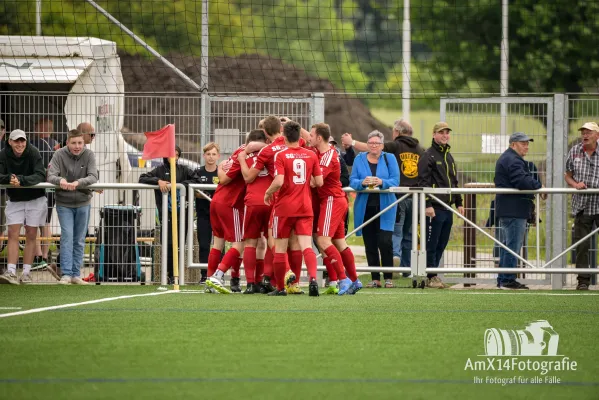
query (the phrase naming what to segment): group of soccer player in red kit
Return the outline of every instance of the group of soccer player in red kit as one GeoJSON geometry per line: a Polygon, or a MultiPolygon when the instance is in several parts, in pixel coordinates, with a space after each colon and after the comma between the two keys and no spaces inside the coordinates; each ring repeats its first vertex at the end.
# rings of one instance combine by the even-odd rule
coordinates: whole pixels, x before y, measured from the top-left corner
{"type": "Polygon", "coordinates": [[[312,247],[313,238],[320,251],[330,279],[328,294],[354,294],[363,287],[356,274],[354,255],[345,240],[345,219],[349,204],[340,182],[340,162],[337,150],[329,145],[330,127],[323,123],[315,124],[308,133],[297,122],[284,118],[269,116],[260,122],[259,128],[250,132],[244,145],[240,146],[218,169],[219,183],[210,205],[210,216],[214,241],[208,260],[207,291],[222,293],[241,292],[239,281],[239,268],[243,261],[248,286],[243,294],[264,293],[273,296],[303,293],[299,285],[302,263],[306,264],[309,280],[309,296],[318,296],[317,271],[317,259],[312,247]],[[223,285],[223,275],[232,268],[231,291],[223,285]],[[231,248],[222,256],[225,242],[231,242],[231,248]]]}

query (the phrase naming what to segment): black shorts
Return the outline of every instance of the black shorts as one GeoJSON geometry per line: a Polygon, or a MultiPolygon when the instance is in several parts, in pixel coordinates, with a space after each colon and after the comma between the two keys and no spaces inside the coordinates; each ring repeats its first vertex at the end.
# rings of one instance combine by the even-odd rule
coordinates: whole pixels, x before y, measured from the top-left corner
{"type": "Polygon", "coordinates": [[[53,209],[55,205],[55,192],[47,192],[46,194],[48,206],[47,218],[46,219],[47,224],[51,223],[52,213],[53,209]]]}

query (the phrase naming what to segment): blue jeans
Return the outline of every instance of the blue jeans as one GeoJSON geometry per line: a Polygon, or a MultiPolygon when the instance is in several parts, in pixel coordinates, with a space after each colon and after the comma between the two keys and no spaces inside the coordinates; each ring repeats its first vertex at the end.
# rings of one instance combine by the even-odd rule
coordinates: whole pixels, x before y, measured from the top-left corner
{"type": "Polygon", "coordinates": [[[394,224],[393,241],[393,257],[400,257],[401,261],[400,266],[405,267],[411,267],[412,235],[412,198],[407,198],[398,204],[398,221],[394,224]]]}
{"type": "Polygon", "coordinates": [[[91,205],[74,208],[70,208],[62,206],[57,206],[56,208],[61,229],[60,250],[60,265],[63,276],[80,277],[80,269],[83,263],[85,240],[88,227],[89,217],[91,205]]]}
{"type": "MultiPolygon", "coordinates": [[[[426,246],[427,254],[427,268],[438,268],[442,256],[449,240],[453,223],[453,213],[448,210],[435,208],[435,217],[431,219],[427,217],[427,230],[428,234],[426,246]]],[[[430,279],[438,274],[429,273],[427,275],[430,279]]]]}
{"type": "MultiPolygon", "coordinates": [[[[520,254],[523,243],[526,227],[527,220],[523,218],[499,218],[499,228],[502,232],[499,236],[502,243],[511,250],[517,254],[520,254]]],[[[518,259],[501,247],[499,250],[499,268],[516,268],[518,264],[518,259]]],[[[498,274],[497,283],[502,284],[516,280],[516,274],[498,274]]]]}

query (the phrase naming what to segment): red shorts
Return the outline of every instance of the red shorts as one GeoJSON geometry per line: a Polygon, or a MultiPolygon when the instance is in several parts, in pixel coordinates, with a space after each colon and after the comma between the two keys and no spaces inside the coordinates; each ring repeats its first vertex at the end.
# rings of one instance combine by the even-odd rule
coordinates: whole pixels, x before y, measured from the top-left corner
{"type": "Polygon", "coordinates": [[[220,238],[224,238],[226,241],[231,243],[243,241],[243,210],[232,208],[225,204],[212,202],[210,209],[210,220],[214,236],[220,238]]]}
{"type": "Polygon", "coordinates": [[[244,210],[243,237],[245,239],[259,239],[263,233],[266,238],[268,235],[268,230],[271,213],[271,207],[264,205],[257,205],[255,206],[246,206],[244,210]]]}
{"type": "Polygon", "coordinates": [[[311,216],[294,217],[278,216],[273,216],[273,237],[276,239],[288,239],[290,236],[293,229],[296,235],[301,235],[312,236],[312,227],[313,217],[311,216]]]}
{"type": "Polygon", "coordinates": [[[343,239],[345,236],[345,216],[348,210],[348,204],[345,197],[336,197],[330,196],[323,199],[320,204],[320,208],[316,233],[319,236],[330,237],[334,239],[343,239]]]}

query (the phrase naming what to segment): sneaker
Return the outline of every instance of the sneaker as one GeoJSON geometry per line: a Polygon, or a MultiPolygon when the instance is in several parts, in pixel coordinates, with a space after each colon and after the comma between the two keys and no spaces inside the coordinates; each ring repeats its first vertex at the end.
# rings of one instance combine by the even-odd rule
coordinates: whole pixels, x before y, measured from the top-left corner
{"type": "Polygon", "coordinates": [[[37,270],[46,268],[48,265],[47,259],[45,259],[40,256],[35,256],[32,265],[31,270],[37,270]]]}
{"type": "Polygon", "coordinates": [[[284,279],[285,284],[285,288],[290,295],[289,288],[295,281],[296,279],[296,276],[292,270],[290,270],[286,272],[284,279]]]}
{"type": "Polygon", "coordinates": [[[56,280],[60,280],[61,278],[60,274],[61,272],[59,268],[58,268],[56,264],[52,263],[46,267],[46,269],[56,280]]]}
{"type": "Polygon", "coordinates": [[[242,291],[240,284],[240,278],[231,278],[230,286],[231,292],[236,293],[241,293],[242,291]]]}
{"type": "Polygon", "coordinates": [[[72,277],[71,280],[71,284],[78,285],[86,285],[89,283],[85,281],[80,277],[72,277]]]}
{"type": "Polygon", "coordinates": [[[316,279],[312,278],[310,281],[309,286],[309,296],[313,297],[317,297],[320,295],[318,285],[316,279]]]}
{"type": "MultiPolygon", "coordinates": [[[[262,284],[262,288],[263,288],[265,293],[270,293],[276,289],[271,283],[270,277],[266,276],[263,276],[262,284]]],[[[262,289],[261,292],[262,294],[262,289]]]]}
{"type": "Polygon", "coordinates": [[[374,280],[366,286],[368,287],[366,288],[382,288],[380,280],[374,280]]]}
{"type": "Polygon", "coordinates": [[[300,294],[298,295],[304,294],[304,291],[300,288],[299,283],[294,283],[285,288],[288,294],[300,294]]]}
{"type": "Polygon", "coordinates": [[[246,289],[243,293],[244,294],[252,294],[256,293],[254,288],[255,284],[253,283],[248,283],[246,289]]]}
{"type": "Polygon", "coordinates": [[[11,284],[18,285],[19,283],[18,277],[14,274],[10,272],[7,270],[1,275],[0,276],[0,284],[11,284]]]}
{"type": "Polygon", "coordinates": [[[30,274],[22,274],[20,278],[20,284],[28,284],[32,283],[32,280],[30,274]]]}
{"type": "Polygon", "coordinates": [[[330,285],[330,286],[326,288],[326,290],[321,294],[330,295],[335,295],[339,293],[339,290],[336,285],[330,285]]]}
{"type": "Polygon", "coordinates": [[[338,295],[343,295],[347,293],[352,284],[351,280],[349,278],[345,278],[339,282],[339,286],[338,295]]]}
{"type": "Polygon", "coordinates": [[[349,295],[353,295],[363,288],[363,285],[359,279],[355,279],[357,280],[353,282],[347,293],[349,295]]]}
{"type": "Polygon", "coordinates": [[[514,280],[508,282],[500,283],[500,289],[513,290],[526,290],[530,289],[527,286],[520,283],[514,280]]]}
{"type": "Polygon", "coordinates": [[[212,276],[206,280],[206,285],[211,288],[215,290],[216,292],[224,294],[231,294],[232,292],[224,286],[222,280],[214,276],[212,276]]]}
{"type": "Polygon", "coordinates": [[[589,285],[585,283],[578,283],[576,290],[584,291],[588,291],[589,289],[589,285]]]}
{"type": "Polygon", "coordinates": [[[385,282],[384,287],[387,288],[393,288],[395,287],[392,280],[390,279],[389,279],[385,280],[385,282]]]}
{"type": "MultiPolygon", "coordinates": [[[[84,281],[89,283],[90,282],[95,282],[95,277],[94,273],[88,273],[90,274],[86,277],[81,279],[84,281]]],[[[140,280],[145,281],[145,279],[143,278],[140,280]]]]}
{"type": "Polygon", "coordinates": [[[393,256],[393,266],[395,267],[399,267],[400,265],[401,260],[400,257],[396,256],[393,256]]]}
{"type": "Polygon", "coordinates": [[[71,277],[66,275],[65,275],[59,280],[59,284],[63,285],[67,285],[71,284],[71,277]]]}
{"type": "Polygon", "coordinates": [[[285,289],[284,289],[280,291],[276,289],[275,290],[268,293],[268,296],[287,296],[287,293],[285,289]]]}
{"type": "Polygon", "coordinates": [[[442,281],[438,276],[434,276],[428,280],[427,286],[430,288],[436,288],[441,289],[445,288],[445,284],[442,281]]]}

